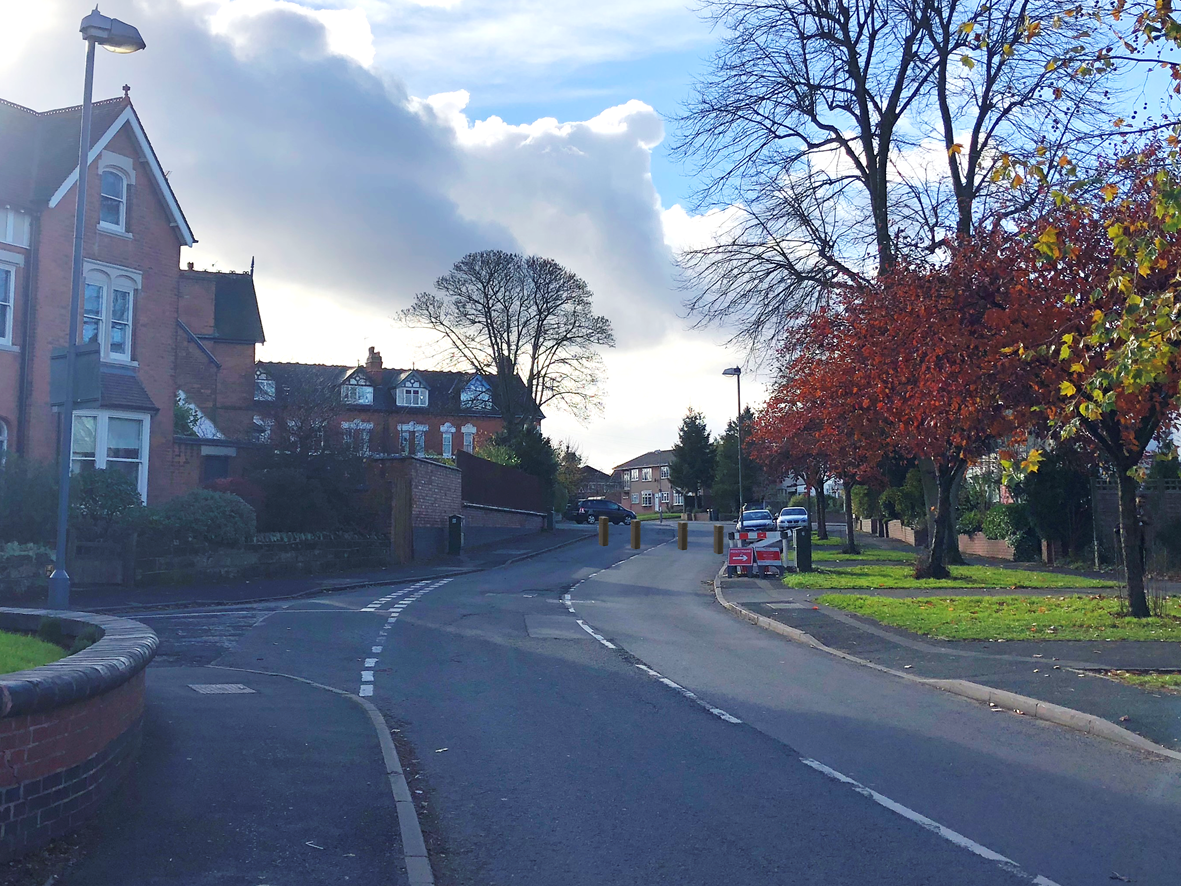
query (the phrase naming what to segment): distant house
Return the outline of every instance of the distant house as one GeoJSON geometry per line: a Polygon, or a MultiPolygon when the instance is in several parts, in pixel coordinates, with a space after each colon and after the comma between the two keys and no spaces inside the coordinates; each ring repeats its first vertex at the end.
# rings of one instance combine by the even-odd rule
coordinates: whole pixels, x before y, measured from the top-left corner
{"type": "Polygon", "coordinates": [[[619,480],[613,475],[598,470],[588,465],[584,465],[580,470],[579,477],[579,482],[575,497],[579,499],[588,498],[616,498],[622,487],[619,480]]]}
{"type": "Polygon", "coordinates": [[[615,466],[612,475],[620,486],[619,502],[637,513],[648,513],[679,508],[684,505],[683,491],[673,488],[670,477],[673,450],[654,450],[615,466]]]}
{"type": "MultiPolygon", "coordinates": [[[[346,366],[294,363],[260,362],[255,365],[252,401],[236,423],[249,423],[254,441],[280,448],[315,448],[336,444],[366,455],[428,455],[452,458],[457,451],[473,452],[506,425],[494,392],[497,378],[479,373],[385,368],[381,354],[371,347],[364,365],[346,366]]],[[[534,420],[539,423],[544,416],[536,409],[534,420]]],[[[522,398],[529,397],[519,379],[522,398]]]]}
{"type": "MultiPolygon", "coordinates": [[[[78,318],[78,342],[97,351],[98,397],[78,406],[72,425],[71,461],[74,471],[109,468],[129,475],[145,501],[156,503],[200,485],[206,478],[234,472],[237,450],[218,426],[222,406],[247,396],[255,345],[263,340],[252,275],[210,275],[180,268],[181,249],[197,242],[129,97],[94,103],[83,243],[83,295],[78,318]],[[199,437],[173,423],[180,390],[186,403],[200,411],[199,437]]],[[[47,461],[59,458],[60,412],[50,404],[51,352],[64,347],[68,337],[81,107],[38,112],[0,99],[0,448],[47,461]]]]}

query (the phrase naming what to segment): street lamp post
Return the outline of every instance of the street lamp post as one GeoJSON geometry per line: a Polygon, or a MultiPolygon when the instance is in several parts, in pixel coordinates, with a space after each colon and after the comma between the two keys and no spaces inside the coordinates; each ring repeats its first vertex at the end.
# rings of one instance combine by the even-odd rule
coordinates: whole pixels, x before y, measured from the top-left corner
{"type": "Polygon", "coordinates": [[[728,377],[736,377],[738,410],[737,417],[738,469],[739,501],[738,516],[742,517],[744,492],[742,472],[742,437],[741,420],[742,416],[741,401],[741,367],[736,366],[724,370],[722,374],[728,377]]]}
{"type": "Polygon", "coordinates": [[[92,111],[92,102],[95,47],[100,45],[112,52],[131,53],[145,48],[145,44],[137,29],[119,20],[102,15],[97,7],[81,21],[80,32],[87,44],[80,138],[71,284],[71,301],[68,339],[66,345],[64,402],[61,408],[59,486],[56,551],[54,569],[49,579],[49,609],[68,609],[69,603],[70,579],[65,567],[72,452],[72,429],[74,405],[74,381],[83,271],[83,249],[92,111]]]}

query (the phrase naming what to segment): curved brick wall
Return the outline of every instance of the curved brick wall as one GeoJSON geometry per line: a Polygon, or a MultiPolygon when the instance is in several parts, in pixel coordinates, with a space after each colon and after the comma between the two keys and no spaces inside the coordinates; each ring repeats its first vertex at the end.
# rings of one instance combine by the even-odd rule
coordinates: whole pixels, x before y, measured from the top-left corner
{"type": "Polygon", "coordinates": [[[102,631],[102,638],[90,648],[49,665],[0,677],[0,862],[16,857],[78,827],[124,777],[138,749],[144,703],[144,670],[155,654],[158,639],[148,627],[130,620],[70,612],[0,609],[0,630],[36,632],[43,617],[58,617],[69,637],[94,624],[102,631]]]}

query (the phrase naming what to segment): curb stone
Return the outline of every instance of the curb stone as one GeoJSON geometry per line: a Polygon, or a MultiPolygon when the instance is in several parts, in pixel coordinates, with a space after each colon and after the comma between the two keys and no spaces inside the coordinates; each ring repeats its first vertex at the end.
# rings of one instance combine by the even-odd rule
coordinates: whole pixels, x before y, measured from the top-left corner
{"type": "Polygon", "coordinates": [[[932,687],[957,696],[984,703],[1115,742],[1122,745],[1175,760],[1181,760],[1181,752],[1171,750],[1097,716],[1015,693],[959,679],[924,678],[886,667],[825,645],[810,634],[754,612],[725,598],[721,585],[724,567],[713,580],[715,596],[720,605],[743,620],[786,637],[791,640],[853,663],[911,682],[932,687]]]}

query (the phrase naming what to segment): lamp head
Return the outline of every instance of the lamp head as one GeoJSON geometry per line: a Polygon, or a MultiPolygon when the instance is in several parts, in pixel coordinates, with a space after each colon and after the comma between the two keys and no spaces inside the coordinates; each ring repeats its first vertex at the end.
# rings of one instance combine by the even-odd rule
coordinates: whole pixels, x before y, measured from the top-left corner
{"type": "Polygon", "coordinates": [[[113,52],[122,53],[131,53],[144,49],[146,45],[137,29],[133,26],[119,20],[102,15],[97,7],[81,21],[80,30],[84,40],[92,41],[113,52]]]}
{"type": "Polygon", "coordinates": [[[732,377],[741,375],[741,367],[731,367],[723,370],[723,376],[732,377]]]}

